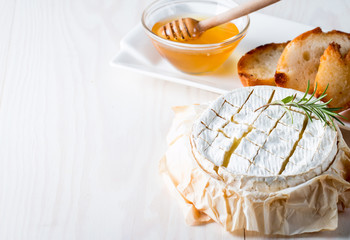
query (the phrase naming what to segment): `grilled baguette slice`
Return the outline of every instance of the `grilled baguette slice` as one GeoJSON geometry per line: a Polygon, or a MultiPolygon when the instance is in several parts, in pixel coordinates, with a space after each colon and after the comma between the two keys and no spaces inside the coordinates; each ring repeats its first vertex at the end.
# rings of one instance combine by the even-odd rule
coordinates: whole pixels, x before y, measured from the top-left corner
{"type": "Polygon", "coordinates": [[[241,57],[237,65],[237,70],[241,81],[244,86],[267,85],[275,86],[275,81],[274,76],[276,69],[277,63],[283,50],[287,43],[272,43],[263,45],[251,50],[241,57]]]}
{"type": "Polygon", "coordinates": [[[340,107],[344,109],[344,110],[350,107],[350,50],[343,58],[340,51],[341,47],[340,45],[335,43],[331,43],[325,51],[321,58],[319,68],[315,80],[317,87],[316,96],[319,97],[329,84],[327,91],[327,96],[322,100],[327,101],[333,99],[329,104],[330,107],[340,107]]]}
{"type": "Polygon", "coordinates": [[[310,93],[312,93],[314,88],[314,83],[320,62],[320,58],[330,43],[335,42],[341,46],[340,52],[343,55],[349,51],[350,47],[350,34],[334,30],[326,33],[322,32],[321,28],[318,27],[300,35],[287,44],[278,62],[278,63],[275,75],[275,81],[277,86],[296,89],[304,92],[307,87],[307,82],[310,81],[310,93]]]}

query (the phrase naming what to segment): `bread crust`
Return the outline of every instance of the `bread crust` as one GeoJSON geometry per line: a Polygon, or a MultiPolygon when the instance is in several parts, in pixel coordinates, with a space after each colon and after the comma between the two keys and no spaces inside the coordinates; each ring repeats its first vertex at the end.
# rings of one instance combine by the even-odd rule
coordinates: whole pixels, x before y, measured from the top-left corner
{"type": "Polygon", "coordinates": [[[237,64],[237,71],[240,79],[244,87],[245,86],[268,85],[275,86],[275,81],[274,74],[277,63],[280,56],[284,48],[288,42],[284,43],[271,43],[259,46],[251,50],[241,57],[237,64]]]}
{"type": "Polygon", "coordinates": [[[274,86],[274,78],[262,79],[256,78],[251,74],[243,73],[239,73],[239,75],[241,82],[243,85],[244,86],[248,86],[265,85],[269,85],[274,86]]]}
{"type": "Polygon", "coordinates": [[[320,27],[316,27],[316,28],[303,33],[292,40],[291,42],[296,42],[307,39],[309,37],[314,34],[318,34],[323,33],[322,29],[320,27]]]}

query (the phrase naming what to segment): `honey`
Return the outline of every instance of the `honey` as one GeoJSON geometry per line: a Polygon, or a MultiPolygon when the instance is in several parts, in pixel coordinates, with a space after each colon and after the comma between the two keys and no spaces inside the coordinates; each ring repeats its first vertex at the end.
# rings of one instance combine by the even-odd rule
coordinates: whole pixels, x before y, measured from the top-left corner
{"type": "MultiPolygon", "coordinates": [[[[172,64],[180,70],[187,73],[201,73],[213,71],[222,65],[239,43],[241,38],[235,41],[224,42],[227,40],[238,34],[239,30],[233,22],[229,22],[208,30],[202,33],[199,38],[189,40],[185,42],[180,42],[186,44],[186,46],[180,46],[153,41],[153,43],[162,56],[168,60],[172,64]],[[208,47],[206,44],[216,44],[208,47]],[[189,46],[193,44],[193,47],[189,46]]],[[[158,22],[151,28],[153,33],[157,34],[159,29],[171,20],[170,19],[158,22]]],[[[169,42],[173,40],[165,40],[169,42]]]]}

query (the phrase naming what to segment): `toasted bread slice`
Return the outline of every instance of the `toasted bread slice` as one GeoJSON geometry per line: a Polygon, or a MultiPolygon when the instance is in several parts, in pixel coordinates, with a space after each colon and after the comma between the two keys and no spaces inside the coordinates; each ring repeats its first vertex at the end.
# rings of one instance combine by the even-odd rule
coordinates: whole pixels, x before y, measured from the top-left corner
{"type": "Polygon", "coordinates": [[[275,75],[275,81],[277,86],[295,89],[301,91],[305,91],[307,87],[307,82],[310,81],[310,94],[313,91],[315,78],[320,62],[320,58],[330,43],[335,42],[341,46],[340,50],[342,55],[348,52],[350,48],[350,34],[334,30],[329,32],[325,33],[319,28],[314,29],[300,35],[287,44],[278,62],[278,63],[275,75]]]}
{"type": "Polygon", "coordinates": [[[327,101],[333,99],[329,104],[329,107],[340,107],[344,110],[350,107],[350,52],[349,50],[345,56],[346,57],[342,57],[340,50],[341,49],[340,45],[335,43],[331,43],[325,51],[321,58],[319,68],[315,80],[317,84],[316,96],[318,97],[323,93],[329,83],[328,88],[326,92],[327,96],[322,100],[327,101]]]}
{"type": "Polygon", "coordinates": [[[275,81],[274,76],[276,69],[277,64],[283,50],[287,43],[271,43],[264,45],[260,46],[246,53],[245,55],[241,57],[237,65],[237,70],[241,81],[244,86],[267,85],[275,86],[275,81]]]}

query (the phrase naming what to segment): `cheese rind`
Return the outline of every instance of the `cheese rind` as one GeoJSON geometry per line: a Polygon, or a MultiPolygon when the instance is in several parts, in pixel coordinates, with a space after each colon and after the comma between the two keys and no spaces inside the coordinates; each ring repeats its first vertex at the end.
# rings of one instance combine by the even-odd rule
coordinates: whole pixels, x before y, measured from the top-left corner
{"type": "Polygon", "coordinates": [[[301,183],[325,171],[332,162],[337,150],[337,132],[325,125],[318,119],[314,117],[311,122],[300,109],[291,108],[289,113],[284,108],[277,106],[264,107],[257,111],[255,110],[274,100],[280,100],[289,95],[297,94],[298,99],[304,94],[293,90],[274,87],[261,86],[238,89],[220,97],[212,104],[194,124],[191,138],[193,154],[200,165],[208,167],[207,171],[233,182],[235,178],[258,181],[262,181],[261,186],[266,189],[276,188],[277,189],[301,183]]]}

